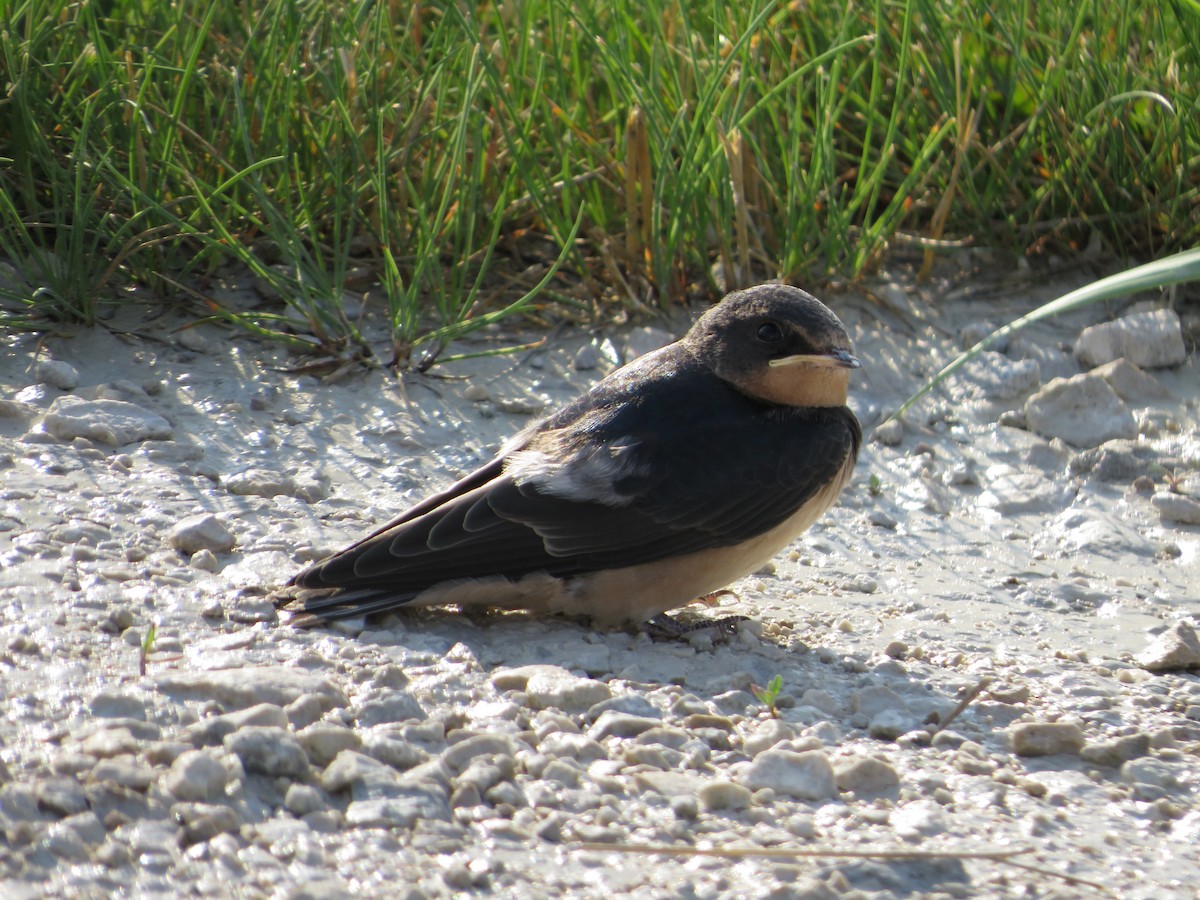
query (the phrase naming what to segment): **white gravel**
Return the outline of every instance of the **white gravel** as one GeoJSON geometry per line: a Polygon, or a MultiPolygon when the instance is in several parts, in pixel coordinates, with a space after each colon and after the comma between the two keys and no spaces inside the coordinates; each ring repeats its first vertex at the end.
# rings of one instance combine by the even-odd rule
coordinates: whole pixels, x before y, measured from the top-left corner
{"type": "Polygon", "coordinates": [[[279,371],[290,362],[278,349],[219,332],[122,321],[112,331],[4,336],[0,372],[0,896],[452,897],[474,892],[510,897],[1073,897],[1108,891],[1125,898],[1193,897],[1200,883],[1200,684],[1198,667],[1200,455],[1196,358],[1167,345],[1150,371],[1115,362],[1082,376],[1121,420],[1120,440],[1045,438],[1016,424],[1047,433],[1079,414],[1038,405],[1053,378],[1081,378],[1076,356],[1099,363],[1129,329],[1173,335],[1157,315],[1071,345],[1101,309],[1013,337],[897,423],[881,419],[966,340],[1088,279],[1002,285],[1000,300],[974,301],[984,283],[884,284],[888,308],[847,292],[832,297],[867,365],[853,397],[870,441],[838,509],[708,614],[751,617],[731,640],[703,632],[675,644],[512,615],[472,619],[440,610],[300,632],[280,623],[265,593],[293,572],[485,460],[506,436],[610,370],[620,346],[637,353],[668,338],[665,326],[566,337],[532,357],[490,357],[446,368],[467,380],[367,373],[333,385],[279,371]],[[659,856],[634,845],[774,851],[916,851],[930,856],[659,856]],[[960,854],[1020,848],[1046,874],[960,854]],[[893,308],[936,310],[937,328],[894,318],[893,308]],[[774,718],[755,694],[778,674],[783,680],[774,718]]]}

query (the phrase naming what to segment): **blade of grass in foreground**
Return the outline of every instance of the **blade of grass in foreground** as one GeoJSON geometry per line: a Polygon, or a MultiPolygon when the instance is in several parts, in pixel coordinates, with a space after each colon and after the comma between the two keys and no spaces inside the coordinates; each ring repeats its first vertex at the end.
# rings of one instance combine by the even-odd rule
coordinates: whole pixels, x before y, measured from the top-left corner
{"type": "Polygon", "coordinates": [[[959,356],[922,385],[890,418],[899,418],[934,388],[997,341],[1014,333],[1033,323],[1095,303],[1145,290],[1186,282],[1200,280],[1200,249],[1193,249],[1115,274],[1075,290],[994,331],[959,356]]]}

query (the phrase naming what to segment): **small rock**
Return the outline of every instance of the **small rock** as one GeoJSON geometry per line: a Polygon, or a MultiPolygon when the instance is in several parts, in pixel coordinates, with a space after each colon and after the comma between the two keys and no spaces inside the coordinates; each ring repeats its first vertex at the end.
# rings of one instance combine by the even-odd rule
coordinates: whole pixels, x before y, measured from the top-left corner
{"type": "Polygon", "coordinates": [[[374,698],[363,703],[355,709],[355,720],[359,725],[367,727],[383,724],[402,722],[412,719],[422,720],[426,718],[425,712],[418,701],[405,691],[393,691],[382,697],[374,698]]]}
{"type": "Polygon", "coordinates": [[[1096,368],[1093,373],[1103,378],[1121,399],[1130,404],[1143,405],[1170,397],[1170,393],[1164,385],[1137,365],[1124,358],[1119,358],[1096,368]]]}
{"type": "Polygon", "coordinates": [[[852,791],[860,795],[885,791],[899,783],[899,776],[894,767],[885,761],[874,757],[862,757],[837,766],[834,771],[837,787],[843,791],[852,791]]]}
{"type": "Polygon", "coordinates": [[[296,495],[296,483],[292,477],[276,470],[261,468],[251,468],[229,476],[223,480],[223,485],[230,493],[241,496],[259,496],[268,498],[280,495],[296,495]]]}
{"type": "Polygon", "coordinates": [[[284,706],[284,711],[291,726],[296,730],[300,730],[319,720],[328,707],[321,697],[315,694],[303,694],[284,706]]]}
{"type": "Polygon", "coordinates": [[[1200,639],[1193,628],[1187,622],[1179,621],[1170,629],[1157,636],[1143,652],[1137,655],[1136,660],[1141,667],[1149,671],[1156,672],[1180,671],[1200,668],[1200,639]]]}
{"type": "Polygon", "coordinates": [[[262,622],[271,623],[277,622],[279,618],[278,611],[270,597],[251,591],[241,591],[226,600],[225,612],[228,618],[233,622],[240,624],[250,625],[262,622]]]}
{"type": "Polygon", "coordinates": [[[544,411],[546,404],[541,399],[530,396],[517,396],[519,397],[495,398],[494,402],[497,409],[505,413],[513,415],[539,415],[544,411]]]}
{"type": "Polygon", "coordinates": [[[326,722],[317,722],[298,732],[297,737],[313,764],[322,767],[328,765],[344,750],[358,750],[363,741],[356,731],[344,726],[326,722]]]}
{"type": "Polygon", "coordinates": [[[1068,470],[1072,475],[1089,476],[1106,483],[1130,483],[1153,470],[1159,458],[1153,448],[1143,443],[1127,440],[1112,440],[1104,443],[1097,447],[1081,451],[1071,458],[1068,464],[1068,470]]]}
{"type": "Polygon", "coordinates": [[[226,553],[233,549],[236,540],[226,526],[211,513],[206,513],[188,517],[181,520],[172,527],[168,535],[168,542],[171,547],[189,556],[201,550],[207,550],[213,553],[226,553]]]}
{"type": "MultiPolygon", "coordinates": [[[[362,895],[357,891],[353,891],[336,875],[318,872],[306,877],[305,883],[293,886],[285,894],[287,900],[353,900],[353,897],[362,895]]],[[[398,896],[413,900],[427,896],[418,889],[415,893],[401,892],[398,896]]]]}
{"type": "Polygon", "coordinates": [[[405,740],[385,735],[372,734],[365,738],[361,748],[364,753],[398,770],[410,769],[426,760],[426,754],[415,745],[405,740]]]}
{"type": "Polygon", "coordinates": [[[61,396],[55,400],[42,420],[43,428],[58,439],[68,441],[79,437],[110,446],[121,446],[150,439],[164,440],[171,439],[173,428],[166,419],[135,404],[117,400],[86,400],[73,396],[61,396]]]}
{"type": "Polygon", "coordinates": [[[1059,754],[1078,754],[1085,742],[1084,735],[1078,725],[1068,722],[1025,722],[1013,726],[1008,733],[1013,751],[1021,756],[1041,756],[1059,754]]]}
{"type": "Polygon", "coordinates": [[[70,391],[77,387],[79,382],[79,372],[75,367],[65,362],[57,360],[41,360],[35,367],[35,377],[38,382],[47,384],[64,391],[70,391]]]}
{"type": "Polygon", "coordinates": [[[904,425],[898,418],[892,418],[879,425],[875,430],[872,439],[876,442],[888,446],[897,446],[902,442],[904,434],[904,425]]]}
{"type": "Polygon", "coordinates": [[[801,697],[802,704],[812,707],[828,715],[834,715],[838,714],[840,707],[838,700],[828,691],[820,688],[808,688],[801,697]]]}
{"type": "MultiPolygon", "coordinates": [[[[598,703],[589,709],[584,717],[585,721],[594,723],[607,711],[622,713],[650,719],[661,719],[662,713],[651,703],[639,694],[621,694],[598,703]]],[[[701,704],[701,708],[707,713],[707,707],[701,704]]]]}
{"type": "Polygon", "coordinates": [[[184,846],[210,840],[220,834],[236,831],[242,824],[235,810],[227,806],[198,802],[175,803],[171,809],[172,816],[182,826],[184,846]]]}
{"type": "Polygon", "coordinates": [[[880,713],[891,710],[898,710],[907,711],[907,705],[903,698],[890,688],[880,685],[874,685],[853,691],[851,695],[851,709],[868,717],[872,717],[880,713]]]}
{"type": "Polygon", "coordinates": [[[1149,785],[1166,790],[1177,789],[1180,785],[1177,767],[1161,759],[1149,758],[1131,760],[1123,764],[1120,771],[1121,778],[1125,783],[1149,785]]]}
{"type": "Polygon", "coordinates": [[[89,772],[88,781],[98,783],[108,782],[133,791],[142,792],[146,791],[157,777],[151,768],[132,762],[125,758],[102,760],[89,772]]]}
{"type": "Polygon", "coordinates": [[[896,519],[884,511],[879,509],[873,509],[868,516],[868,520],[872,525],[890,530],[894,530],[898,527],[898,523],[896,519]]]}
{"type": "Polygon", "coordinates": [[[1108,740],[1089,742],[1084,745],[1079,754],[1083,760],[1094,765],[1116,767],[1130,760],[1147,755],[1150,750],[1150,736],[1142,731],[1108,740]]]}
{"type": "Polygon", "coordinates": [[[541,773],[541,779],[545,782],[556,782],[564,787],[575,788],[579,786],[582,774],[580,765],[573,760],[555,759],[546,764],[541,773]]]}
{"type": "Polygon", "coordinates": [[[165,464],[190,462],[204,458],[204,448],[197,445],[172,441],[143,441],[138,453],[153,461],[165,464]]]}
{"type": "Polygon", "coordinates": [[[373,670],[371,681],[378,688],[398,689],[403,688],[408,684],[409,680],[402,666],[388,663],[377,667],[373,670]]]}
{"type": "Polygon", "coordinates": [[[1028,426],[1024,409],[1004,410],[997,419],[997,426],[1026,430],[1028,426]]]}
{"type": "Polygon", "coordinates": [[[1105,515],[1095,510],[1084,507],[1075,506],[1065,510],[1053,519],[1043,533],[1035,539],[1036,544],[1044,542],[1058,552],[1094,553],[1114,558],[1122,554],[1132,554],[1136,556],[1153,556],[1156,546],[1151,543],[1143,532],[1121,518],[1105,515]]]}
{"type": "Polygon", "coordinates": [[[349,789],[357,782],[395,782],[397,774],[391,767],[354,750],[347,749],[340,752],[326,767],[321,775],[321,786],[331,793],[336,793],[349,789]]]}
{"type": "Polygon", "coordinates": [[[937,801],[926,799],[919,799],[905,805],[894,811],[889,820],[899,837],[909,839],[916,839],[922,836],[933,836],[944,833],[947,828],[946,816],[937,801]]]}
{"type": "Polygon", "coordinates": [[[765,722],[756,729],[755,733],[746,737],[743,743],[743,751],[749,756],[754,757],[770,749],[785,740],[792,740],[796,735],[795,728],[779,719],[772,718],[765,722]]]}
{"type": "Polygon", "coordinates": [[[90,850],[80,837],[72,829],[64,829],[56,825],[49,829],[44,841],[45,848],[58,858],[63,860],[83,863],[91,856],[90,850]]]}
{"type": "Polygon", "coordinates": [[[86,795],[81,785],[72,778],[50,778],[36,784],[35,793],[38,807],[50,813],[61,817],[70,816],[84,812],[88,807],[86,795]]]}
{"type": "Polygon", "coordinates": [[[98,846],[104,841],[106,834],[105,826],[95,812],[89,810],[62,820],[55,827],[73,832],[85,844],[92,847],[98,846]]]}
{"type": "Polygon", "coordinates": [[[434,820],[448,821],[452,816],[447,797],[440,791],[430,786],[416,785],[406,788],[404,796],[352,801],[346,809],[345,818],[347,825],[359,828],[411,828],[419,820],[427,821],[434,820]]]}
{"type": "Polygon", "coordinates": [[[222,744],[226,736],[242,728],[252,726],[268,726],[280,728],[286,727],[288,723],[286,715],[278,705],[262,703],[246,709],[222,715],[208,717],[185,728],[181,736],[197,747],[213,746],[222,744]]]}
{"type": "Polygon", "coordinates": [[[1200,501],[1177,493],[1165,491],[1158,491],[1151,498],[1151,502],[1163,520],[1189,525],[1200,525],[1200,501]]]}
{"type": "Polygon", "coordinates": [[[635,737],[643,732],[661,725],[662,720],[618,712],[610,709],[601,714],[588,730],[588,736],[597,741],[609,736],[615,736],[623,738],[630,738],[635,737]]]}
{"type": "Polygon", "coordinates": [[[185,329],[176,333],[176,339],[179,345],[185,349],[202,354],[212,353],[213,348],[212,341],[196,327],[185,329]]]}
{"type": "Polygon", "coordinates": [[[1162,309],[1150,312],[1138,313],[1089,327],[1080,334],[1074,349],[1075,357],[1083,365],[1090,368],[1111,362],[1122,357],[1143,368],[1159,368],[1179,365],[1187,358],[1179,316],[1172,310],[1162,309]]]}
{"type": "MultiPolygon", "coordinates": [[[[468,766],[466,770],[453,781],[457,789],[468,790],[478,798],[511,776],[513,771],[513,767],[507,758],[502,757],[498,760],[503,765],[496,765],[491,762],[481,760],[477,760],[468,766]]],[[[477,801],[470,805],[479,805],[477,801]]]]}
{"type": "Polygon", "coordinates": [[[594,342],[583,346],[575,353],[572,362],[573,367],[578,371],[589,371],[595,369],[600,362],[601,356],[597,346],[594,342]]]}
{"type": "Polygon", "coordinates": [[[119,719],[109,720],[114,727],[105,728],[88,735],[81,743],[82,752],[101,758],[109,758],[137,752],[139,748],[139,741],[128,727],[123,727],[125,720],[119,719]]]}
{"type": "MultiPolygon", "coordinates": [[[[608,759],[608,755],[599,743],[586,735],[563,732],[555,732],[546,735],[538,744],[538,752],[548,757],[555,758],[565,757],[577,760],[585,764],[589,764],[598,760],[608,759]]],[[[642,734],[649,734],[652,729],[642,734]]]]}
{"type": "Polygon", "coordinates": [[[90,709],[93,715],[102,718],[132,718],[146,720],[146,703],[142,697],[112,689],[106,689],[99,692],[92,700],[90,704],[90,709]]]}
{"type": "Polygon", "coordinates": [[[191,745],[177,740],[165,740],[156,742],[144,748],[143,755],[147,762],[157,767],[172,765],[183,753],[193,749],[191,745]]]}
{"type": "Polygon", "coordinates": [[[17,401],[6,399],[0,400],[0,419],[10,419],[29,420],[35,418],[39,412],[38,408],[29,404],[17,401]]]}
{"type": "Polygon", "coordinates": [[[211,550],[204,548],[191,555],[188,563],[189,567],[201,571],[211,573],[215,573],[219,571],[221,567],[220,562],[211,550]]]}
{"type": "Polygon", "coordinates": [[[839,583],[839,587],[844,590],[867,594],[872,594],[878,591],[879,584],[877,580],[863,573],[859,573],[851,577],[844,579],[839,583]]]}
{"type": "Polygon", "coordinates": [[[894,740],[909,731],[917,724],[912,716],[904,709],[886,709],[871,717],[867,727],[868,734],[878,740],[894,740]]]}
{"type": "Polygon", "coordinates": [[[309,766],[308,758],[303,748],[293,735],[282,728],[267,726],[249,726],[227,736],[224,741],[225,750],[239,757],[247,772],[276,777],[300,777],[307,773],[309,766]]]}
{"type": "Polygon", "coordinates": [[[977,506],[1002,514],[1011,514],[1043,511],[1048,504],[1056,505],[1066,497],[1066,489],[1037,471],[1019,468],[1002,463],[989,466],[985,471],[983,481],[985,489],[976,500],[977,506]]]}
{"type": "Polygon", "coordinates": [[[1040,367],[1036,359],[1011,360],[999,352],[984,351],[971,361],[960,376],[974,385],[979,395],[987,399],[1010,400],[1024,395],[1038,387],[1041,381],[1040,367]]]}
{"type": "Polygon", "coordinates": [[[109,839],[95,851],[95,861],[110,869],[117,869],[129,865],[133,859],[128,847],[109,839]]]}
{"type": "Polygon", "coordinates": [[[286,809],[294,815],[301,816],[324,809],[326,804],[320,792],[312,786],[293,782],[288,788],[285,796],[284,805],[286,809]]]}
{"type": "Polygon", "coordinates": [[[512,758],[516,751],[516,745],[512,738],[496,734],[482,734],[469,737],[452,745],[442,753],[441,760],[451,772],[458,774],[464,771],[476,759],[481,757],[490,758],[498,756],[512,758]]]}
{"type": "Polygon", "coordinates": [[[658,349],[674,341],[675,337],[670,333],[662,329],[649,326],[645,326],[631,330],[626,339],[624,347],[624,357],[627,362],[658,349]]]}
{"type": "Polygon", "coordinates": [[[758,755],[743,771],[739,780],[746,787],[753,791],[769,787],[777,793],[804,800],[818,800],[837,796],[837,789],[833,769],[828,757],[823,751],[815,750],[799,753],[783,750],[768,750],[758,755]]]}
{"type": "Polygon", "coordinates": [[[603,682],[587,678],[580,678],[564,671],[563,674],[541,672],[534,675],[528,680],[525,689],[528,705],[535,709],[553,708],[568,712],[582,712],[612,696],[611,688],[603,682]]]}
{"type": "Polygon", "coordinates": [[[490,679],[491,683],[497,690],[504,691],[513,690],[524,691],[530,679],[539,674],[545,674],[551,677],[561,677],[566,678],[573,677],[569,671],[561,667],[547,664],[531,664],[512,668],[499,668],[494,671],[490,679]]]}
{"type": "Polygon", "coordinates": [[[69,751],[63,751],[56,755],[52,763],[52,768],[55,774],[82,776],[96,766],[97,759],[89,754],[77,753],[69,751]]]}
{"type": "Polygon", "coordinates": [[[707,810],[745,809],[750,806],[752,794],[750,789],[742,785],[727,780],[711,780],[704,784],[697,793],[700,804],[707,810]]]}
{"type": "Polygon", "coordinates": [[[211,752],[202,750],[189,750],[178,756],[164,778],[164,787],[169,795],[180,801],[210,801],[218,799],[222,796],[229,778],[229,772],[223,763],[211,752]]]}
{"type": "Polygon", "coordinates": [[[324,711],[347,705],[348,701],[343,692],[325,677],[317,673],[279,666],[249,666],[244,668],[178,672],[161,676],[156,683],[157,689],[165,694],[200,700],[213,700],[229,708],[244,708],[264,702],[284,707],[306,694],[316,696],[324,711]]]}
{"type": "MultiPolygon", "coordinates": [[[[963,326],[959,333],[959,341],[961,349],[966,350],[975,346],[996,331],[998,327],[995,323],[986,321],[976,321],[963,326]]],[[[1000,337],[989,343],[988,349],[1000,353],[1004,353],[1008,346],[1008,337],[1000,337]]]]}
{"type": "Polygon", "coordinates": [[[1028,427],[1043,437],[1058,438],[1075,447],[1090,448],[1116,438],[1134,439],[1137,433],[1136,423],[1130,411],[1104,379],[1092,372],[1067,378],[1056,378],[1026,400],[1024,411],[1028,427]]]}
{"type": "Polygon", "coordinates": [[[637,773],[634,777],[636,783],[639,788],[652,791],[668,798],[673,798],[683,796],[694,796],[707,783],[698,776],[690,773],[667,771],[645,771],[637,773]]]}

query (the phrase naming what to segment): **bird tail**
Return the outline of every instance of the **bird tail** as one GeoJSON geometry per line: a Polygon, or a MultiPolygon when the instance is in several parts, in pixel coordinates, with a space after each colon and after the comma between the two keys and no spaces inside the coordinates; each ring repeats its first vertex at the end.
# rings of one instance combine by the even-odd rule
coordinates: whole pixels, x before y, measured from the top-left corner
{"type": "Polygon", "coordinates": [[[334,620],[368,615],[386,611],[405,605],[413,599],[382,588],[305,588],[289,585],[270,594],[277,610],[285,616],[288,623],[295,627],[306,628],[318,626],[334,620]]]}

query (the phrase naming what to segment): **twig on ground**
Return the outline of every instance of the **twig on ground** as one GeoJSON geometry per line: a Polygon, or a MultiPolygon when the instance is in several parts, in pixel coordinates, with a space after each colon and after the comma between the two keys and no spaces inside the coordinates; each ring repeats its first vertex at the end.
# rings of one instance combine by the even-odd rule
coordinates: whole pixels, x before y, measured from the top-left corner
{"type": "Polygon", "coordinates": [[[917,860],[982,860],[999,862],[1038,874],[1093,888],[1110,896],[1114,895],[1106,885],[1044,867],[1015,861],[1014,857],[1034,852],[1034,847],[970,850],[912,850],[904,849],[882,850],[773,848],[746,847],[710,848],[641,844],[613,844],[588,842],[575,845],[576,849],[604,852],[637,853],[668,856],[673,855],[734,859],[781,858],[917,860]]]}
{"type": "Polygon", "coordinates": [[[930,730],[930,736],[944,729],[960,715],[974,699],[988,687],[994,679],[990,676],[985,676],[961,698],[957,705],[951,710],[949,714],[930,730]]]}

